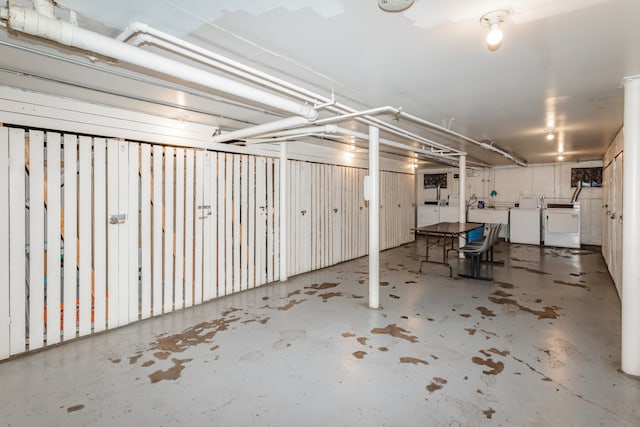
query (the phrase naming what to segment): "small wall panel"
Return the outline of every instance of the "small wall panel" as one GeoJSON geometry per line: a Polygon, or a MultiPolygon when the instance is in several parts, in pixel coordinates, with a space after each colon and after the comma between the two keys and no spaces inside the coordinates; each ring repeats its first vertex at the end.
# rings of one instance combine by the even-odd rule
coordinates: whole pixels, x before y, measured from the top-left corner
{"type": "Polygon", "coordinates": [[[28,199],[29,210],[28,233],[29,238],[28,245],[28,259],[29,263],[28,272],[28,309],[29,318],[28,326],[29,350],[40,348],[44,345],[44,302],[45,297],[44,254],[44,226],[45,220],[44,197],[44,133],[40,131],[29,131],[29,151],[28,168],[29,172],[28,179],[29,184],[28,199]]]}
{"type": "Polygon", "coordinates": [[[92,290],[93,286],[92,273],[92,252],[93,248],[92,219],[93,212],[92,201],[92,138],[84,136],[80,136],[79,141],[78,220],[78,257],[79,261],[78,266],[79,271],[77,308],[78,314],[78,336],[84,336],[92,333],[92,290]]]}
{"type": "Polygon", "coordinates": [[[63,235],[64,243],[64,255],[63,318],[63,339],[68,340],[76,337],[76,306],[77,284],[77,172],[76,168],[77,160],[77,136],[65,134],[64,139],[64,176],[63,185],[64,209],[63,213],[64,217],[63,235]]]}
{"type": "MultiPolygon", "coordinates": [[[[47,189],[46,193],[47,213],[46,258],[46,344],[50,345],[59,343],[61,338],[61,322],[60,318],[61,298],[61,217],[62,206],[61,201],[61,139],[58,133],[48,132],[46,138],[46,185],[47,189]]],[[[2,231],[2,226],[0,222],[0,235],[4,235],[2,231]]],[[[104,267],[101,271],[104,279],[105,273],[104,267]]],[[[4,170],[0,163],[0,171],[4,170]]],[[[106,243],[103,237],[102,244],[106,243]]],[[[1,195],[0,200],[5,200],[1,195]]]]}
{"type": "Polygon", "coordinates": [[[162,314],[163,289],[163,218],[162,212],[163,208],[162,200],[163,170],[163,151],[161,146],[154,145],[152,151],[152,198],[152,246],[151,250],[152,264],[152,315],[155,316],[162,314]]]}
{"type": "Polygon", "coordinates": [[[194,259],[194,232],[196,220],[195,209],[196,205],[195,198],[195,155],[194,150],[186,150],[185,157],[185,217],[184,270],[184,306],[189,307],[193,305],[194,284],[193,279],[195,262],[194,259]]]}
{"type": "Polygon", "coordinates": [[[185,150],[181,148],[176,148],[175,175],[175,246],[174,251],[175,255],[174,286],[174,307],[176,310],[184,307],[184,258],[185,236],[184,230],[185,224],[185,150]]]}
{"type": "Polygon", "coordinates": [[[203,208],[203,196],[204,190],[203,186],[204,176],[204,151],[196,151],[195,156],[195,221],[195,239],[194,262],[195,266],[194,275],[194,304],[200,304],[203,300],[203,221],[205,220],[205,212],[203,208]]]}
{"type": "Polygon", "coordinates": [[[140,219],[141,254],[140,287],[140,309],[141,319],[145,319],[151,317],[151,307],[152,303],[151,299],[152,275],[151,264],[152,266],[152,246],[151,242],[152,224],[151,176],[151,146],[147,144],[142,144],[140,155],[140,219]]]}

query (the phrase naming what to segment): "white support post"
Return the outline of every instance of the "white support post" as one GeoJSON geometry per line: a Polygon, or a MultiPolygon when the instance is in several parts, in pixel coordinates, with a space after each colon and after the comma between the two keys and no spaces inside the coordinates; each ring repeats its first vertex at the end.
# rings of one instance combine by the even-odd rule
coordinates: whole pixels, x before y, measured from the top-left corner
{"type": "Polygon", "coordinates": [[[280,142],[280,161],[279,170],[280,174],[279,179],[280,188],[279,195],[279,223],[280,235],[279,240],[280,244],[279,253],[280,272],[279,279],[281,281],[288,281],[288,276],[287,265],[288,261],[287,252],[287,232],[288,226],[287,221],[288,203],[287,196],[288,172],[287,149],[286,142],[280,142]]]}
{"type": "Polygon", "coordinates": [[[623,206],[624,233],[627,238],[623,237],[622,260],[622,305],[621,358],[622,369],[626,374],[640,376],[640,340],[637,333],[640,328],[640,266],[637,261],[637,255],[640,250],[640,242],[637,238],[640,234],[640,78],[636,77],[625,80],[624,107],[624,135],[623,206]]]}
{"type": "Polygon", "coordinates": [[[369,208],[369,307],[375,309],[379,309],[379,284],[380,280],[379,273],[379,221],[380,211],[379,188],[379,128],[370,125],[369,130],[369,208]]]}
{"type": "MultiPolygon", "coordinates": [[[[459,221],[461,224],[466,222],[466,155],[461,155],[459,158],[459,196],[460,194],[459,203],[459,221]]],[[[464,246],[466,241],[465,236],[459,236],[459,248],[464,246]]],[[[459,257],[464,259],[464,254],[461,252],[459,252],[459,257]]]]}

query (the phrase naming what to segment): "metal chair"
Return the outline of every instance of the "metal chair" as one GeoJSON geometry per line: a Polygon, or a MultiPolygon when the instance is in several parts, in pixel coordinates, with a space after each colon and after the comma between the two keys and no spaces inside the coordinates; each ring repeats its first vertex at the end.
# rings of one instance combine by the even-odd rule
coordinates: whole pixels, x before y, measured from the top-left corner
{"type": "MultiPolygon", "coordinates": [[[[488,254],[498,239],[500,224],[491,224],[487,235],[480,244],[469,244],[459,249],[471,259],[471,275],[459,274],[460,277],[467,277],[482,280],[492,281],[493,278],[480,276],[480,265],[482,254],[488,254]]],[[[493,254],[491,254],[491,259],[493,262],[493,254]]]]}

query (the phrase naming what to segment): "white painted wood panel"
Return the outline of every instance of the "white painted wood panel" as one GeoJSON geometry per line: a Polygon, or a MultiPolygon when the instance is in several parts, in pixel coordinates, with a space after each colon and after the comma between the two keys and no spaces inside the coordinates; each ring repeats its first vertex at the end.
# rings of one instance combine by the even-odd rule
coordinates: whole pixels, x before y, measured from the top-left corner
{"type": "Polygon", "coordinates": [[[256,174],[255,170],[256,166],[256,161],[254,156],[247,156],[248,168],[248,194],[247,213],[248,217],[247,232],[248,237],[247,241],[248,273],[248,288],[254,288],[256,284],[255,255],[256,243],[256,187],[256,174]]]}
{"type": "MultiPolygon", "coordinates": [[[[137,229],[131,223],[131,212],[137,208],[137,203],[133,206],[129,206],[129,191],[137,191],[137,184],[135,189],[129,187],[129,180],[130,176],[129,165],[129,143],[120,139],[118,142],[118,172],[117,177],[118,205],[118,209],[116,213],[126,216],[126,221],[120,223],[114,226],[118,234],[118,279],[116,285],[118,287],[117,310],[117,326],[122,326],[127,324],[135,319],[129,319],[129,283],[131,275],[130,269],[137,268],[137,261],[134,267],[130,262],[129,233],[130,229],[137,234],[137,229]]],[[[134,286],[133,282],[130,286],[134,286]]],[[[112,298],[110,302],[114,302],[112,298]]]]}
{"type": "Polygon", "coordinates": [[[210,214],[208,219],[210,231],[208,238],[210,241],[210,254],[209,261],[211,265],[210,279],[211,287],[211,298],[218,298],[217,260],[218,259],[217,242],[217,232],[218,228],[217,219],[217,178],[218,160],[216,152],[211,152],[210,171],[210,181],[209,185],[210,197],[210,214]]]}
{"type": "Polygon", "coordinates": [[[64,203],[64,226],[63,230],[64,246],[64,264],[63,311],[63,337],[65,341],[76,337],[76,326],[77,258],[77,173],[76,169],[77,157],[77,137],[74,135],[64,134],[64,179],[63,183],[64,203]]]}
{"type": "Polygon", "coordinates": [[[249,241],[248,230],[248,182],[249,178],[248,167],[248,156],[244,155],[240,157],[241,161],[240,182],[241,186],[240,193],[240,200],[239,204],[240,212],[240,231],[241,237],[240,264],[241,268],[240,289],[245,291],[248,287],[249,279],[249,272],[250,268],[248,260],[249,241]]]}
{"type": "Polygon", "coordinates": [[[128,298],[127,304],[128,308],[127,323],[135,321],[140,318],[140,294],[141,290],[139,277],[140,273],[139,230],[139,218],[140,214],[139,210],[140,166],[139,162],[140,152],[140,144],[134,143],[128,143],[128,150],[127,169],[128,173],[127,182],[128,199],[127,204],[128,207],[127,212],[128,242],[120,242],[120,246],[127,245],[128,259],[128,276],[127,280],[128,284],[127,288],[128,298]]]}
{"type": "Polygon", "coordinates": [[[79,141],[78,220],[78,257],[79,261],[78,300],[78,336],[84,336],[92,333],[92,291],[93,287],[92,278],[92,243],[93,239],[92,226],[92,138],[85,136],[80,136],[79,141]]]}
{"type": "Polygon", "coordinates": [[[29,334],[29,349],[31,350],[43,347],[44,343],[44,298],[45,293],[44,258],[44,226],[45,220],[44,197],[44,132],[31,130],[29,134],[29,219],[28,230],[29,240],[28,244],[29,252],[29,276],[28,280],[29,288],[28,292],[29,300],[29,324],[28,328],[29,334]]]}
{"type": "Polygon", "coordinates": [[[273,280],[279,280],[280,276],[280,213],[280,160],[276,158],[273,159],[274,167],[273,179],[274,181],[274,199],[273,205],[274,215],[272,219],[273,225],[273,232],[274,236],[273,243],[274,259],[273,276],[273,280]]]}
{"type": "Polygon", "coordinates": [[[163,261],[164,272],[163,276],[164,280],[163,287],[163,313],[173,312],[174,265],[174,225],[173,221],[174,207],[174,173],[175,149],[172,147],[165,147],[165,164],[164,169],[165,173],[164,182],[164,254],[163,261]]]}
{"type": "Polygon", "coordinates": [[[184,234],[185,218],[185,150],[181,148],[176,148],[175,179],[175,271],[174,300],[174,306],[176,310],[184,307],[184,256],[185,238],[184,234]]]}
{"type": "Polygon", "coordinates": [[[255,262],[256,268],[256,285],[259,286],[266,283],[265,267],[266,261],[266,218],[267,214],[266,199],[266,160],[263,156],[256,159],[256,202],[256,238],[255,236],[256,246],[255,262]]]}
{"type": "Polygon", "coordinates": [[[225,294],[228,295],[234,292],[234,287],[233,244],[233,186],[233,176],[234,170],[233,159],[233,155],[229,154],[225,154],[226,161],[225,172],[225,271],[226,275],[225,284],[225,294]]]}
{"type": "Polygon", "coordinates": [[[204,151],[195,151],[195,214],[196,218],[195,225],[195,239],[194,262],[195,267],[194,274],[194,304],[200,304],[203,300],[203,229],[206,213],[203,208],[203,191],[204,169],[204,151]]]}
{"type": "Polygon", "coordinates": [[[141,319],[145,319],[151,317],[152,271],[152,241],[151,237],[152,229],[152,212],[151,189],[151,145],[142,143],[140,155],[140,217],[141,275],[140,292],[141,300],[140,305],[141,319]]]}
{"type": "Polygon", "coordinates": [[[185,169],[185,240],[184,281],[184,306],[189,307],[193,305],[193,296],[194,288],[193,284],[194,264],[194,241],[195,213],[195,201],[194,197],[195,181],[195,155],[194,150],[186,150],[185,157],[186,164],[185,169]]]}
{"type": "Polygon", "coordinates": [[[163,171],[163,151],[161,146],[154,145],[152,151],[152,165],[153,169],[152,192],[152,248],[151,252],[152,260],[152,316],[162,315],[163,287],[163,265],[162,261],[163,247],[163,217],[162,212],[163,208],[162,201],[163,171]]]}
{"type": "Polygon", "coordinates": [[[204,152],[203,157],[203,166],[202,201],[199,211],[202,217],[203,262],[203,301],[207,301],[215,297],[215,292],[212,293],[213,286],[212,267],[212,247],[213,243],[211,237],[211,230],[213,227],[211,192],[211,187],[213,186],[211,174],[211,165],[216,160],[212,160],[212,153],[208,152],[204,152]]]}
{"type": "Polygon", "coordinates": [[[94,157],[93,161],[94,165],[94,201],[93,212],[94,222],[93,237],[94,259],[94,284],[93,297],[94,307],[93,320],[94,332],[100,332],[106,330],[107,306],[107,227],[108,223],[107,210],[107,200],[106,151],[107,143],[104,138],[94,138],[94,157]]]}
{"type": "MultiPolygon", "coordinates": [[[[119,265],[118,250],[118,230],[117,225],[110,223],[111,216],[117,214],[119,209],[118,198],[118,140],[108,139],[107,144],[107,218],[109,222],[107,228],[107,245],[108,249],[107,258],[107,328],[111,329],[118,326],[118,297],[119,288],[117,284],[119,279],[118,274],[119,265]]],[[[65,280],[67,275],[66,260],[66,244],[65,247],[65,280]]],[[[66,317],[66,297],[65,299],[65,319],[66,317]]],[[[67,162],[65,154],[65,172],[67,162]]],[[[65,220],[65,235],[66,237],[66,222],[65,220]]],[[[66,146],[66,134],[65,136],[65,148],[66,146]]],[[[65,182],[65,193],[67,188],[65,182]]],[[[65,218],[66,220],[66,208],[65,210],[65,218]]]]}
{"type": "MultiPolygon", "coordinates": [[[[6,260],[10,260],[10,239],[6,237],[9,233],[10,180],[9,143],[9,129],[5,127],[0,127],[0,236],[4,236],[0,240],[0,259],[6,260]]],[[[0,359],[5,359],[11,355],[10,339],[10,268],[0,268],[0,359]]]]}
{"type": "Polygon", "coordinates": [[[232,183],[233,199],[233,275],[233,293],[237,292],[241,290],[241,267],[240,263],[241,257],[241,226],[240,222],[241,214],[241,192],[240,155],[233,155],[233,179],[232,183]]]}
{"type": "Polygon", "coordinates": [[[267,176],[266,174],[267,216],[267,237],[266,260],[266,283],[273,282],[274,278],[274,225],[275,203],[273,195],[274,195],[274,175],[273,158],[266,158],[266,168],[267,176]]]}
{"type": "Polygon", "coordinates": [[[226,157],[224,153],[218,154],[217,183],[217,206],[215,222],[217,225],[217,251],[218,257],[217,261],[218,269],[217,275],[218,285],[218,296],[223,296],[227,294],[226,283],[227,283],[226,276],[226,187],[225,183],[226,171],[226,157]]]}
{"type": "MultiPolygon", "coordinates": [[[[47,260],[46,269],[47,273],[46,290],[46,332],[46,339],[47,345],[60,343],[61,285],[61,208],[61,139],[58,133],[48,132],[46,137],[47,147],[46,151],[47,223],[47,234],[46,239],[47,243],[46,254],[47,260]]],[[[0,206],[0,235],[4,235],[2,227],[4,220],[1,212],[3,208],[0,206]]],[[[0,205],[7,199],[2,194],[2,184],[0,184],[0,205]]],[[[0,244],[0,258],[3,260],[1,246],[5,239],[1,239],[0,244]]],[[[4,170],[2,163],[2,153],[0,153],[0,170],[4,170]]],[[[104,281],[104,269],[102,271],[104,281]]],[[[0,274],[0,283],[2,278],[0,274]]]]}

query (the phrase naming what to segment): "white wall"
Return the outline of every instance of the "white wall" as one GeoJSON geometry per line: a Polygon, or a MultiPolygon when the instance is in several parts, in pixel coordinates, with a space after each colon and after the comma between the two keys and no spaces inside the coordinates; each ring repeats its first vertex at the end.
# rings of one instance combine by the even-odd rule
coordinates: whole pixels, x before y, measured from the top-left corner
{"type": "MultiPolygon", "coordinates": [[[[552,199],[569,201],[575,189],[570,187],[570,178],[571,168],[580,167],[595,167],[602,166],[602,161],[581,162],[535,165],[525,167],[513,166],[478,169],[474,171],[468,171],[466,193],[469,197],[475,193],[479,200],[491,202],[500,207],[510,207],[518,200],[521,195],[544,195],[545,199],[552,199]],[[490,194],[494,189],[497,193],[497,197],[491,199],[490,194]]],[[[579,198],[581,205],[581,243],[586,244],[600,245],[602,236],[602,188],[583,188],[579,198]]],[[[448,176],[447,189],[441,189],[441,199],[446,199],[449,194],[459,195],[459,180],[454,178],[454,174],[459,173],[457,169],[418,170],[416,178],[417,192],[416,203],[421,204],[428,200],[436,200],[436,189],[423,189],[423,174],[447,172],[448,176]]]]}

